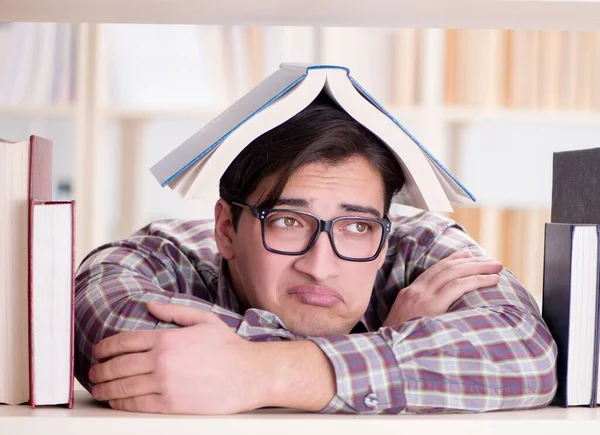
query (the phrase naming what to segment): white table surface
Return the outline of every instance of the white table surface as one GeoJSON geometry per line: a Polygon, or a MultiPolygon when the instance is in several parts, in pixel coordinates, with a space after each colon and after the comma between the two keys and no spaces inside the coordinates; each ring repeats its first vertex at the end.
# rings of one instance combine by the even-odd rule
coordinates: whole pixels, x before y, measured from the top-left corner
{"type": "Polygon", "coordinates": [[[227,433],[291,435],[295,434],[310,435],[324,433],[331,435],[340,433],[378,435],[387,433],[416,435],[431,433],[442,435],[459,434],[546,435],[550,434],[571,435],[587,433],[600,434],[600,408],[591,409],[582,407],[572,408],[549,407],[537,410],[492,412],[476,414],[414,415],[328,415],[303,413],[292,410],[266,409],[248,413],[229,416],[182,416],[132,413],[112,410],[99,404],[85,391],[75,391],[75,405],[71,410],[60,407],[40,407],[33,409],[26,405],[12,406],[0,405],[0,435],[37,434],[57,434],[114,435],[120,433],[149,435],[153,434],[170,435],[227,433]]]}

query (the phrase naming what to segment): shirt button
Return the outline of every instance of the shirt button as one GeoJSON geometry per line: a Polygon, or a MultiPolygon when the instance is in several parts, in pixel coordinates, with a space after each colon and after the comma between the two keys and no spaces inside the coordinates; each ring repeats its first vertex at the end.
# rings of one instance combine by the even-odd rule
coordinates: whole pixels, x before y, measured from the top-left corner
{"type": "Polygon", "coordinates": [[[374,408],[378,406],[378,399],[376,394],[374,393],[369,393],[364,399],[364,405],[370,408],[374,408]]]}

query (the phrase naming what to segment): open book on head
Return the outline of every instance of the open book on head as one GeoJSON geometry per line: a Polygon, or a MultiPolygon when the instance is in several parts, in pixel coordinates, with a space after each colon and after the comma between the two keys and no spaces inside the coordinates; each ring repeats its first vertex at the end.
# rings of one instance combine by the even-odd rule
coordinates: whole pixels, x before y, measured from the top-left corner
{"type": "Polygon", "coordinates": [[[351,76],[348,69],[340,66],[324,65],[290,64],[286,63],[265,79],[244,96],[152,167],[151,171],[162,186],[168,186],[186,199],[217,200],[219,180],[229,165],[243,149],[259,136],[285,122],[308,106],[321,92],[326,92],[332,100],[357,121],[380,138],[394,154],[402,169],[405,180],[404,188],[393,197],[393,202],[426,210],[449,212],[453,211],[451,203],[468,204],[475,201],[473,195],[422,145],[351,76]]]}

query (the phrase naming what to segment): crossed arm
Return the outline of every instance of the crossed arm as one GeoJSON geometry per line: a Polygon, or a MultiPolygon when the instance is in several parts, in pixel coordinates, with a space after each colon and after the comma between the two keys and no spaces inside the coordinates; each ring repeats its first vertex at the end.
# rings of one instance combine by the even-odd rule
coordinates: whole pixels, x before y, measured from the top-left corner
{"type": "MultiPolygon", "coordinates": [[[[501,270],[495,284],[480,281],[478,291],[464,292],[465,281],[450,280],[446,294],[465,293],[451,301],[450,309],[442,315],[431,312],[413,318],[402,312],[402,307],[421,304],[422,310],[429,309],[439,291],[427,293],[442,270],[470,278],[458,257],[448,261],[455,267],[434,269],[449,252],[438,252],[439,260],[430,256],[414,262],[416,279],[400,292],[391,308],[385,326],[376,332],[326,337],[296,337],[284,328],[275,315],[251,308],[241,317],[193,294],[201,282],[193,274],[194,266],[166,239],[149,251],[141,242],[129,242],[99,250],[86,261],[77,279],[77,336],[76,371],[79,380],[100,400],[110,400],[111,406],[120,409],[173,413],[230,413],[272,405],[326,412],[391,413],[408,412],[478,412],[499,409],[533,408],[547,405],[554,396],[556,347],[529,295],[508,271],[501,270]],[[146,304],[150,301],[162,301],[170,304],[146,304]]],[[[467,248],[477,256],[476,247],[467,248]]]]}

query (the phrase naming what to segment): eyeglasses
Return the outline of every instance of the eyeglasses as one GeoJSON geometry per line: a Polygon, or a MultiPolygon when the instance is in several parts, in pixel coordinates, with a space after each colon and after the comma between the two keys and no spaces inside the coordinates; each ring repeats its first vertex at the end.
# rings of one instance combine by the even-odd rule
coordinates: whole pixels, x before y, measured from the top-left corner
{"type": "Polygon", "coordinates": [[[391,229],[391,222],[387,219],[379,219],[367,217],[345,216],[326,221],[313,214],[302,211],[282,209],[261,209],[237,202],[230,203],[247,210],[260,221],[263,245],[268,251],[284,255],[302,255],[306,253],[312,248],[321,232],[326,232],[329,237],[333,250],[338,257],[344,260],[359,262],[371,261],[378,257],[384,245],[387,236],[391,229]]]}

